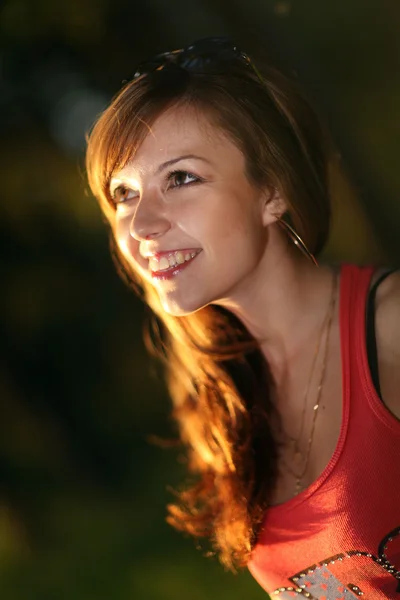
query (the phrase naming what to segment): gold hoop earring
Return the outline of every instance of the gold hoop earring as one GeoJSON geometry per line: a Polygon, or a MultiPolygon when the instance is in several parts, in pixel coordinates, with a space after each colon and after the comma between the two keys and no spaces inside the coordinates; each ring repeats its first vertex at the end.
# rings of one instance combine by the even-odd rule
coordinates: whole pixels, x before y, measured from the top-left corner
{"type": "Polygon", "coordinates": [[[277,221],[280,225],[285,230],[287,234],[295,245],[312,261],[314,265],[318,267],[319,265],[314,255],[311,253],[302,239],[296,232],[287,222],[282,219],[278,217],[277,221]]]}

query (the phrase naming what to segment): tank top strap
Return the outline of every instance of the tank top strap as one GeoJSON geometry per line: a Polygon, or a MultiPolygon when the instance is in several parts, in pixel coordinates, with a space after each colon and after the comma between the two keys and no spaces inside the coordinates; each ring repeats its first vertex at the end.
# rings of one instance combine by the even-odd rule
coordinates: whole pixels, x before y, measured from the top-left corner
{"type": "Polygon", "coordinates": [[[366,311],[368,294],[372,276],[375,270],[373,266],[361,266],[345,264],[341,266],[340,279],[340,330],[342,361],[342,372],[345,413],[348,409],[346,399],[352,399],[352,404],[363,395],[359,392],[367,386],[373,390],[373,385],[371,381],[366,381],[366,372],[369,373],[366,337],[366,311]]]}

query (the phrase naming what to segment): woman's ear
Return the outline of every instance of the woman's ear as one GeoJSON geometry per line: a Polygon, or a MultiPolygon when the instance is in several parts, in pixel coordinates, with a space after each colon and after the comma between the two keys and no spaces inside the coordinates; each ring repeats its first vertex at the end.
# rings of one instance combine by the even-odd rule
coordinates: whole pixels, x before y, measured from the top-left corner
{"type": "Polygon", "coordinates": [[[264,193],[263,200],[263,224],[266,226],[274,222],[281,217],[285,213],[287,209],[287,205],[286,201],[283,197],[279,189],[273,186],[267,186],[264,193]]]}

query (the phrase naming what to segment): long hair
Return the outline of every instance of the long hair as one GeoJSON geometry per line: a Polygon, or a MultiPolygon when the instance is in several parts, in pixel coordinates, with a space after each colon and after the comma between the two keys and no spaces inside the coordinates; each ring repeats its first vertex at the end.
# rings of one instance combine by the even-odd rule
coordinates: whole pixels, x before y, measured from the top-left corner
{"type": "MultiPolygon", "coordinates": [[[[224,565],[232,569],[246,564],[257,538],[277,475],[277,446],[273,433],[277,416],[269,396],[271,381],[268,366],[258,344],[238,319],[227,310],[211,304],[192,314],[176,318],[164,312],[155,289],[128,266],[114,242],[120,272],[136,289],[151,310],[154,321],[147,339],[157,349],[165,368],[166,379],[173,402],[173,415],[178,425],[181,439],[186,448],[189,478],[169,508],[168,521],[179,529],[199,537],[208,537],[224,565]]],[[[288,203],[288,217],[313,254],[318,254],[327,239],[330,217],[328,174],[328,154],[324,133],[315,114],[297,87],[272,68],[262,69],[262,81],[249,66],[239,64],[223,65],[216,74],[163,70],[143,76],[127,84],[97,121],[88,139],[87,170],[90,185],[113,232],[115,212],[108,187],[113,173],[122,168],[132,159],[155,121],[167,109],[174,106],[190,106],[208,116],[214,124],[230,137],[244,155],[247,178],[258,187],[267,184],[281,189],[288,203]]]]}

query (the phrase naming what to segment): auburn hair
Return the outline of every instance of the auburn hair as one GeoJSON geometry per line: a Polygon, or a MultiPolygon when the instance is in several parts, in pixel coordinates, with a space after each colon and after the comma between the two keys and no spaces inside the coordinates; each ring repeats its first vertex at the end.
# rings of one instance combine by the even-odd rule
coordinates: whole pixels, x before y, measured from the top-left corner
{"type": "MultiPolygon", "coordinates": [[[[114,248],[120,272],[139,294],[150,309],[152,320],[147,337],[150,346],[157,351],[164,365],[167,383],[173,402],[173,414],[186,449],[189,478],[169,508],[168,521],[177,528],[198,537],[207,537],[224,565],[232,569],[246,565],[257,538],[277,475],[277,446],[274,436],[277,415],[268,393],[272,384],[267,363],[257,342],[235,316],[227,310],[211,304],[188,316],[174,317],[164,312],[155,289],[128,266],[114,241],[114,248]]],[[[188,106],[203,113],[234,142],[244,155],[247,176],[254,185],[271,185],[281,189],[288,204],[288,218],[313,254],[318,254],[327,240],[330,218],[330,206],[328,176],[328,152],[325,135],[316,115],[295,84],[271,67],[263,68],[261,80],[252,67],[238,63],[221,64],[216,72],[200,73],[166,69],[142,76],[126,84],[96,122],[88,138],[87,171],[90,186],[109,224],[112,240],[115,212],[109,190],[110,180],[114,172],[124,167],[134,156],[156,119],[172,106],[188,106]]]]}

